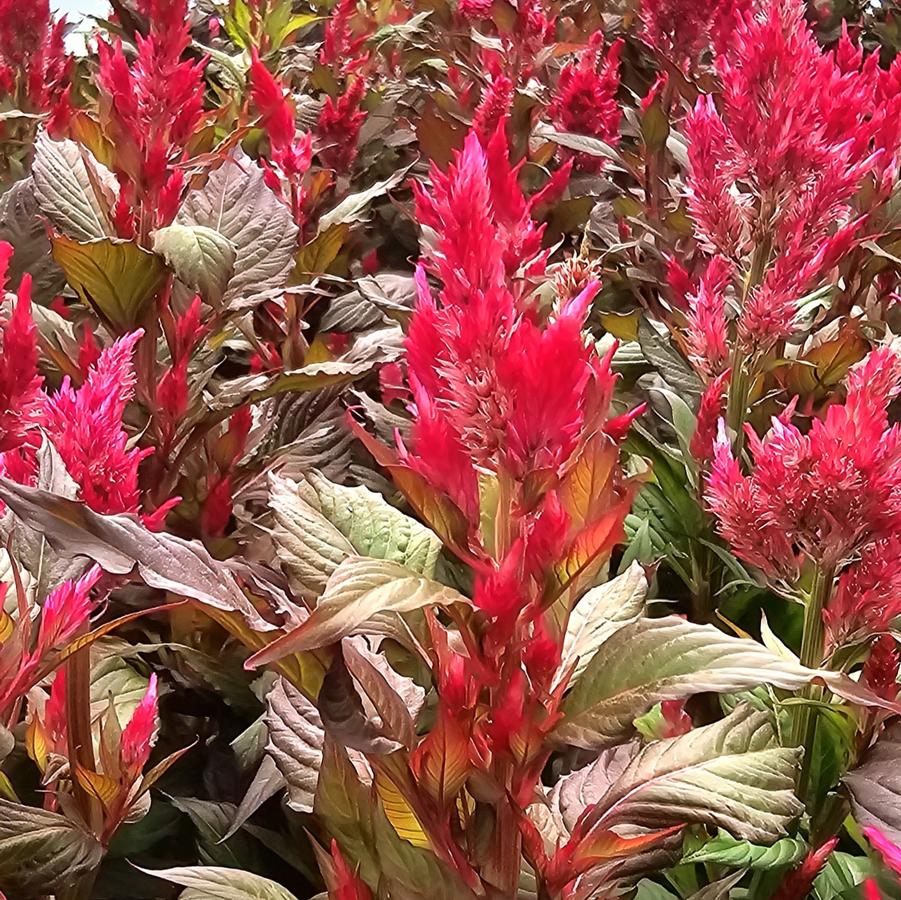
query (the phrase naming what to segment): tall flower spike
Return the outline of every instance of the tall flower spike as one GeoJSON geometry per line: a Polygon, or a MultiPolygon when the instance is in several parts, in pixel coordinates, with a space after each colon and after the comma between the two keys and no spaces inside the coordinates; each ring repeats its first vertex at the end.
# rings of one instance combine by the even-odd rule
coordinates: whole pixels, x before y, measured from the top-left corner
{"type": "MultiPolygon", "coordinates": [[[[31,276],[25,273],[20,283],[10,317],[5,321],[0,320],[0,407],[0,456],[19,447],[34,436],[41,417],[42,394],[41,390],[42,380],[37,369],[37,332],[31,314],[31,276]]],[[[0,242],[0,297],[5,286],[8,263],[12,253],[12,246],[0,242]]]]}
{"type": "Polygon", "coordinates": [[[120,339],[111,347],[103,351],[80,388],[75,391],[68,378],[64,379],[58,392],[47,400],[45,408],[45,427],[64,462],[69,473],[79,486],[81,498],[95,511],[103,513],[136,512],[139,506],[138,469],[141,460],[151,453],[152,449],[129,448],[129,436],[123,428],[123,416],[127,404],[133,397],[135,378],[132,362],[134,347],[144,333],[139,330],[120,339]]]}
{"type": "Polygon", "coordinates": [[[887,405],[901,388],[901,368],[896,350],[888,347],[875,351],[849,376],[847,401],[829,407],[823,419],[816,419],[806,434],[787,422],[774,419],[770,432],[761,440],[748,429],[754,464],[750,475],[742,475],[724,433],[718,439],[707,489],[707,499],[718,520],[718,529],[739,556],[771,575],[794,579],[804,558],[826,567],[834,567],[860,553],[864,564],[901,529],[901,434],[897,426],[887,427],[887,405]]]}
{"type": "Polygon", "coordinates": [[[142,771],[148,760],[156,737],[158,718],[158,686],[156,674],[151,674],[148,686],[144,696],[135,709],[129,721],[122,732],[120,746],[120,760],[122,769],[134,779],[142,771]]]}
{"type": "Polygon", "coordinates": [[[726,364],[729,351],[728,347],[725,302],[725,290],[732,276],[732,266],[723,256],[714,256],[702,276],[696,293],[689,297],[688,326],[686,340],[689,357],[699,372],[707,378],[721,374],[726,364]]]}
{"type": "Polygon", "coordinates": [[[61,647],[73,637],[87,620],[91,611],[90,592],[99,579],[102,572],[98,566],[92,566],[86,574],[77,581],[67,581],[50,593],[42,606],[36,652],[39,657],[44,655],[52,649],[61,647]]]}
{"type": "MultiPolygon", "coordinates": [[[[592,36],[589,47],[581,53],[577,62],[567,64],[561,71],[553,100],[548,109],[551,120],[559,130],[594,137],[613,145],[618,144],[621,112],[615,97],[619,87],[619,62],[624,42],[620,38],[603,54],[604,37],[601,31],[592,36]]],[[[585,171],[599,171],[606,165],[603,157],[576,153],[575,166],[585,171]]],[[[572,151],[562,152],[564,160],[572,155],[572,151]]]]}

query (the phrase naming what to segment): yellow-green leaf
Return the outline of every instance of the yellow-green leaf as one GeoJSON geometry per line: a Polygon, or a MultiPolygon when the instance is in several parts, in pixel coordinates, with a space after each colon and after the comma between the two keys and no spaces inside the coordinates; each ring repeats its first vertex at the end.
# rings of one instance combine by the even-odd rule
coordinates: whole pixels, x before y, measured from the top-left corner
{"type": "Polygon", "coordinates": [[[119,332],[134,326],[165,281],[166,269],[161,259],[133,242],[109,238],[80,242],[63,235],[53,237],[53,256],[65,273],[68,283],[85,303],[89,305],[106,321],[119,332]]]}

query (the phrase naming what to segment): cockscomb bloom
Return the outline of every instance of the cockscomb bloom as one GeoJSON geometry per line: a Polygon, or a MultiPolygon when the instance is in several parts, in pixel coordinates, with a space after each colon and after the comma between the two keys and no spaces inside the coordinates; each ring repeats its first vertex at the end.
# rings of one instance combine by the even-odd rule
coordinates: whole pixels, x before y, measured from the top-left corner
{"type": "Polygon", "coordinates": [[[768,2],[762,11],[745,14],[715,62],[724,88],[717,105],[711,97],[701,97],[684,126],[689,145],[688,201],[698,236],[706,249],[742,263],[754,275],[737,325],[740,342],[750,355],[766,351],[793,332],[797,301],[862,240],[863,221],[854,208],[854,197],[868,174],[883,182],[885,172],[896,173],[900,143],[897,116],[901,99],[895,72],[881,70],[874,55],[865,58],[845,34],[834,52],[823,52],[805,22],[802,2],[768,2]]]}
{"type": "Polygon", "coordinates": [[[281,83],[267,68],[253,49],[249,76],[251,91],[251,101],[269,138],[269,159],[261,157],[260,161],[267,186],[291,207],[293,218],[298,226],[302,227],[306,219],[304,208],[306,193],[302,181],[311,164],[312,158],[312,137],[307,133],[297,135],[294,108],[281,83]],[[282,182],[282,177],[287,183],[287,192],[282,182]]]}
{"type": "Polygon", "coordinates": [[[690,0],[642,0],[639,14],[641,22],[640,37],[650,46],[687,73],[697,68],[705,51],[712,46],[718,52],[728,45],[733,32],[743,17],[757,5],[753,0],[714,0],[705,6],[690,0]]]}
{"type": "Polygon", "coordinates": [[[602,359],[581,331],[599,284],[590,281],[578,295],[566,299],[543,321],[527,296],[528,277],[544,273],[545,254],[539,251],[541,231],[529,217],[529,205],[518,186],[501,124],[486,148],[472,132],[446,174],[434,169],[431,189],[416,187],[419,218],[435,232],[416,276],[418,298],[407,339],[407,376],[413,399],[414,422],[409,445],[398,441],[399,460],[452,501],[471,525],[467,545],[489,563],[476,580],[475,604],[507,628],[540,594],[549,564],[582,546],[592,558],[608,553],[621,535],[621,520],[629,494],[617,471],[618,446],[634,413],[607,420],[615,380],[610,368],[612,352],[602,359]],[[498,547],[479,535],[481,498],[486,476],[513,483],[516,511],[507,542],[498,547]],[[569,470],[581,464],[596,466],[607,475],[591,509],[582,509],[570,493],[569,470]],[[442,284],[434,296],[424,266],[430,267],[442,284]]]}
{"type": "Polygon", "coordinates": [[[713,256],[700,279],[697,290],[689,297],[688,324],[685,337],[689,359],[701,375],[709,378],[721,374],[727,363],[729,352],[726,315],[725,292],[732,276],[732,266],[723,256],[713,256]]]}
{"type": "Polygon", "coordinates": [[[697,414],[695,430],[692,436],[689,449],[692,456],[698,464],[705,464],[712,458],[717,436],[719,422],[725,411],[725,396],[732,370],[727,369],[708,383],[701,397],[697,414]]]}
{"type": "Polygon", "coordinates": [[[718,436],[706,495],[721,535],[729,542],[738,556],[772,576],[794,581],[806,559],[829,571],[860,557],[859,565],[868,565],[901,526],[901,435],[897,426],[888,426],[887,406],[901,389],[901,362],[894,348],[886,347],[873,352],[848,375],[846,402],[833,405],[803,433],[791,423],[774,418],[771,430],[761,439],[749,428],[749,442],[754,461],[750,474],[743,475],[724,431],[718,436]]]}
{"type": "Polygon", "coordinates": [[[88,620],[92,610],[90,593],[102,573],[98,566],[94,566],[78,581],[66,581],[48,595],[41,608],[36,637],[32,646],[23,646],[24,639],[20,638],[23,627],[21,622],[16,625],[13,638],[0,644],[0,714],[4,713],[12,703],[24,696],[47,672],[45,668],[51,661],[51,654],[61,649],[76,636],[88,620]]]}
{"type": "Polygon", "coordinates": [[[158,718],[158,687],[156,674],[151,674],[146,692],[122,732],[120,744],[120,763],[123,774],[128,775],[132,781],[140,774],[148,760],[155,740],[158,718]]]}
{"type": "Polygon", "coordinates": [[[332,864],[330,875],[329,896],[333,900],[372,900],[372,894],[367,885],[348,864],[337,842],[332,838],[330,851],[332,864]]]}
{"type": "Polygon", "coordinates": [[[133,349],[144,333],[140,330],[125,336],[103,351],[82,385],[76,391],[68,377],[64,379],[58,392],[46,400],[43,425],[66,466],[68,473],[79,486],[80,498],[94,511],[107,514],[138,511],[139,505],[138,468],[142,459],[152,453],[152,449],[129,448],[129,434],[123,429],[123,416],[127,405],[133,397],[136,380],[132,364],[133,349]]]}
{"type": "Polygon", "coordinates": [[[477,21],[490,18],[493,4],[493,0],[458,0],[457,7],[458,14],[464,19],[477,21]]]}
{"type": "MultiPolygon", "coordinates": [[[[36,440],[36,430],[41,418],[42,394],[42,379],[38,372],[37,331],[31,315],[31,275],[26,273],[22,278],[16,296],[9,306],[10,310],[8,317],[0,319],[0,472],[4,469],[3,460],[7,453],[36,440]]],[[[0,242],[0,299],[4,296],[8,266],[13,250],[9,244],[0,242]]]]}
{"type": "MultiPolygon", "coordinates": [[[[623,44],[621,39],[616,41],[604,52],[604,34],[599,31],[592,36],[588,48],[581,53],[577,61],[565,65],[560,74],[554,97],[548,109],[548,114],[556,130],[597,138],[608,144],[615,145],[619,142],[621,111],[615,97],[620,84],[619,65],[623,44]]],[[[603,170],[605,158],[561,148],[560,153],[563,159],[574,157],[576,168],[594,173],[603,170]]]]}
{"type": "Polygon", "coordinates": [[[809,896],[815,879],[821,872],[838,843],[839,838],[835,837],[828,840],[819,847],[808,852],[801,864],[784,876],[781,884],[772,896],[774,900],[802,900],[809,896]]]}
{"type": "Polygon", "coordinates": [[[863,834],[874,848],[879,852],[885,865],[901,876],[901,846],[893,842],[881,831],[877,827],[870,826],[863,829],[863,834]]]}
{"type": "Polygon", "coordinates": [[[101,125],[116,149],[115,170],[123,186],[123,199],[134,210],[141,209],[142,238],[150,228],[169,224],[175,215],[184,185],[184,176],[178,165],[184,160],[187,144],[202,118],[205,58],[195,62],[181,59],[190,44],[187,0],[147,0],[140,5],[149,23],[148,34],[136,34],[137,57],[131,65],[126,60],[120,40],[112,44],[98,40],[98,85],[101,90],[101,125]]]}
{"type": "Polygon", "coordinates": [[[484,90],[473,117],[472,129],[479,137],[483,144],[488,143],[495,133],[499,123],[507,118],[512,104],[514,93],[513,81],[498,69],[494,73],[484,90]]]}
{"type": "Polygon", "coordinates": [[[317,122],[316,133],[321,147],[318,154],[323,165],[340,173],[347,173],[351,168],[357,154],[360,130],[367,113],[360,107],[366,91],[366,82],[363,77],[352,77],[344,92],[335,100],[326,96],[317,122]]]}
{"type": "Polygon", "coordinates": [[[351,22],[357,11],[357,0],[339,0],[332,9],[325,26],[322,45],[320,49],[319,60],[322,65],[334,68],[342,75],[357,69],[367,61],[369,55],[364,49],[368,35],[365,30],[354,36],[351,22]]]}
{"type": "Polygon", "coordinates": [[[66,100],[72,66],[72,58],[65,52],[64,41],[67,24],[64,16],[54,21],[51,17],[49,0],[31,0],[27,3],[19,3],[14,0],[0,0],[0,95],[10,96],[18,108],[31,112],[45,112],[66,100]]]}
{"type": "Polygon", "coordinates": [[[491,139],[483,146],[476,134],[469,135],[462,150],[444,173],[434,164],[430,171],[431,190],[427,191],[418,183],[413,183],[417,220],[435,234],[435,241],[426,254],[425,265],[443,284],[443,301],[447,304],[464,305],[471,294],[505,286],[517,293],[526,285],[522,278],[539,276],[544,272],[548,253],[542,249],[543,226],[537,226],[531,216],[534,206],[541,201],[541,194],[526,198],[517,182],[521,164],[510,166],[504,121],[500,121],[491,139]]]}
{"type": "Polygon", "coordinates": [[[864,664],[861,674],[861,681],[878,696],[889,701],[895,701],[901,688],[898,682],[900,655],[896,636],[886,633],[879,636],[871,645],[869,654],[864,664]]]}

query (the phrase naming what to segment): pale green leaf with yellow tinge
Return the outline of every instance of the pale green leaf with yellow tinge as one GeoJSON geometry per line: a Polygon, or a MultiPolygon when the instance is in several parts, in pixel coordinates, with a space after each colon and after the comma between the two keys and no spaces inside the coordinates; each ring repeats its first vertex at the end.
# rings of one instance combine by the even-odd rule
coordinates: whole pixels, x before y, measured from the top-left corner
{"type": "Polygon", "coordinates": [[[362,487],[347,487],[333,483],[314,470],[297,482],[275,477],[271,478],[269,504],[276,518],[273,536],[280,559],[295,588],[306,596],[316,596],[323,590],[329,577],[343,560],[353,554],[395,561],[420,574],[433,577],[442,546],[440,540],[431,530],[387,503],[380,495],[362,487]]]}
{"type": "Polygon", "coordinates": [[[229,239],[214,229],[199,225],[183,225],[178,223],[156,230],[152,236],[153,251],[161,255],[180,281],[193,290],[198,292],[208,303],[217,304],[221,301],[234,270],[236,255],[235,248],[229,239]]]}
{"type": "Polygon", "coordinates": [[[62,269],[70,286],[74,289],[84,303],[94,309],[99,316],[118,330],[124,330],[135,326],[154,297],[164,284],[167,273],[161,258],[132,242],[109,238],[80,242],[65,235],[56,235],[52,240],[54,258],[62,269]]]}

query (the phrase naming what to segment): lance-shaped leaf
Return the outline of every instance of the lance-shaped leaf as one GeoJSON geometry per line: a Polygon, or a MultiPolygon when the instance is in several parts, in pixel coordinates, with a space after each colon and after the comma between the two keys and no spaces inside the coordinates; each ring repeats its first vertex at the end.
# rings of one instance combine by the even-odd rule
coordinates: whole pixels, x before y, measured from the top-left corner
{"type": "Polygon", "coordinates": [[[294,261],[298,230],[288,209],[265,184],[262,170],[248,157],[239,151],[211,174],[203,188],[189,193],[177,216],[177,224],[213,229],[229,241],[235,250],[234,270],[222,301],[231,308],[251,306],[284,288],[294,261]]]}
{"type": "MultiPolygon", "coordinates": [[[[317,700],[325,731],[344,746],[368,754],[389,754],[401,748],[401,742],[392,738],[385,730],[385,723],[379,718],[372,702],[365,706],[344,660],[343,652],[336,652],[323,681],[317,700]]],[[[386,700],[390,688],[384,683],[381,699],[386,700]]]]}
{"type": "Polygon", "coordinates": [[[14,249],[14,254],[10,262],[7,283],[9,289],[15,290],[26,272],[32,275],[32,298],[39,302],[50,302],[62,289],[65,282],[63,274],[53,259],[44,221],[39,215],[33,178],[16,181],[0,198],[0,240],[10,243],[14,249]]]}
{"type": "Polygon", "coordinates": [[[217,609],[239,613],[252,628],[261,631],[273,630],[274,626],[263,618],[244,594],[229,571],[222,564],[215,562],[200,542],[185,540],[170,534],[149,532],[135,517],[126,514],[102,515],[94,512],[84,504],[46,491],[25,487],[0,477],[0,497],[26,525],[44,534],[56,551],[66,557],[87,556],[112,574],[128,574],[137,567],[139,575],[149,586],[193,599],[217,609]]]}
{"type": "MultiPolygon", "coordinates": [[[[589,782],[596,777],[611,782],[595,804],[582,811],[577,828],[584,833],[622,823],[657,828],[686,823],[700,823],[722,828],[738,838],[758,843],[770,843],[784,835],[789,824],[804,810],[794,791],[801,749],[775,746],[775,734],[769,714],[741,706],[725,719],[674,738],[655,742],[643,748],[613,780],[603,771],[608,759],[603,756],[582,776],[589,782]]],[[[571,818],[576,810],[564,809],[564,818],[571,818]]]]}
{"type": "Polygon", "coordinates": [[[473,895],[450,868],[442,864],[433,853],[402,838],[386,816],[376,786],[363,786],[346,752],[332,739],[327,738],[315,804],[315,814],[330,836],[336,839],[348,861],[356,867],[361,878],[372,887],[380,885],[388,896],[416,900],[472,900],[473,895]]]}
{"type": "Polygon", "coordinates": [[[565,671],[572,663],[576,663],[571,681],[572,685],[585,670],[600,646],[619,629],[639,618],[645,610],[645,598],[648,586],[643,568],[634,561],[627,571],[608,582],[590,590],[580,599],[572,611],[564,638],[561,667],[565,671]]]}
{"type": "Polygon", "coordinates": [[[602,644],[573,690],[567,695],[563,707],[565,717],[554,733],[560,740],[589,749],[598,748],[615,741],[631,731],[631,722],[659,701],[683,698],[697,693],[742,691],[765,683],[787,690],[796,690],[814,679],[821,679],[836,693],[860,703],[887,705],[845,676],[807,668],[773,653],[755,641],[727,635],[712,626],[694,624],[674,616],[657,619],[641,619],[618,630],[602,644]]]}
{"type": "Polygon", "coordinates": [[[191,866],[158,870],[140,869],[145,873],[188,888],[180,894],[180,900],[297,900],[294,894],[272,880],[238,869],[213,866],[191,866]]]}
{"type": "Polygon", "coordinates": [[[769,846],[765,846],[734,838],[728,832],[720,831],[717,836],[706,841],[698,847],[683,854],[681,864],[694,864],[699,863],[719,865],[736,868],[766,869],[793,865],[801,861],[806,855],[809,848],[805,842],[792,838],[783,838],[769,846]]]}
{"type": "Polygon", "coordinates": [[[257,375],[243,376],[223,383],[209,401],[209,408],[214,411],[226,412],[248,403],[253,403],[288,392],[300,392],[317,390],[333,385],[346,384],[372,371],[374,363],[368,360],[346,361],[336,360],[310,364],[301,368],[273,375],[257,375]]]}
{"type": "Polygon", "coordinates": [[[273,661],[289,653],[318,648],[336,642],[349,635],[377,615],[410,612],[428,606],[470,605],[471,601],[457,591],[430,579],[392,561],[351,557],[341,563],[329,579],[320,601],[308,619],[296,628],[274,641],[247,661],[248,667],[256,667],[273,661]]]}
{"type": "Polygon", "coordinates": [[[850,791],[854,815],[860,826],[877,828],[894,843],[901,844],[901,722],[896,722],[887,729],[874,746],[863,763],[845,776],[844,781],[850,791]]]}
{"type": "Polygon", "coordinates": [[[271,478],[269,504],[274,513],[276,525],[272,533],[280,558],[296,589],[308,596],[317,596],[339,563],[352,554],[396,561],[423,575],[433,576],[442,545],[438,537],[432,531],[388,504],[380,495],[361,487],[345,487],[333,483],[316,471],[295,482],[276,477],[271,478]]]}
{"type": "Polygon", "coordinates": [[[115,329],[122,330],[132,327],[138,322],[145,309],[163,285],[167,276],[166,269],[160,257],[142,248],[136,242],[107,238],[81,242],[64,235],[57,235],[52,240],[54,258],[63,271],[69,284],[86,304],[115,329]]]}
{"type": "Polygon", "coordinates": [[[320,217],[318,230],[320,234],[339,224],[356,222],[362,218],[371,202],[402,183],[408,170],[406,168],[397,171],[386,179],[375,183],[369,187],[357,193],[350,194],[332,209],[320,217]]]}
{"type": "Polygon", "coordinates": [[[102,847],[92,835],[59,814],[0,799],[0,890],[12,897],[24,897],[55,892],[77,882],[80,877],[96,868],[102,857],[102,847]]]}
{"type": "Polygon", "coordinates": [[[267,697],[266,724],[269,736],[266,749],[288,786],[288,806],[299,812],[311,813],[322,760],[325,735],[318,710],[304,695],[284,679],[279,678],[267,697]]]}
{"type": "Polygon", "coordinates": [[[57,229],[73,238],[86,241],[116,235],[109,216],[110,203],[118,194],[118,181],[107,168],[95,160],[85,148],[70,140],[54,141],[43,132],[36,141],[33,168],[34,190],[36,199],[41,211],[57,229]]]}
{"type": "Polygon", "coordinates": [[[154,252],[161,255],[180,281],[203,297],[208,303],[217,304],[221,301],[234,269],[236,252],[230,240],[215,230],[204,226],[174,224],[155,231],[152,236],[152,244],[154,252]]]}

